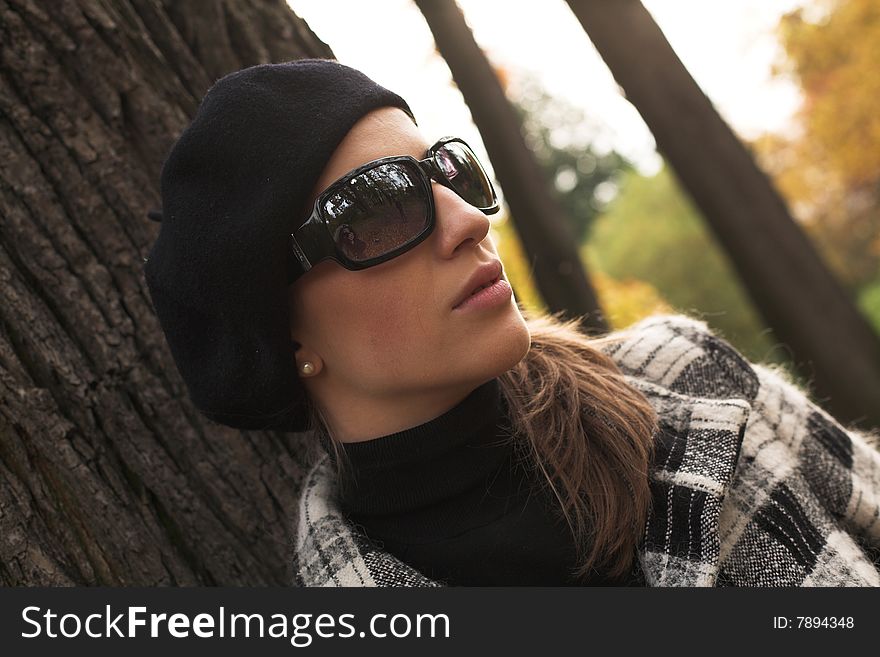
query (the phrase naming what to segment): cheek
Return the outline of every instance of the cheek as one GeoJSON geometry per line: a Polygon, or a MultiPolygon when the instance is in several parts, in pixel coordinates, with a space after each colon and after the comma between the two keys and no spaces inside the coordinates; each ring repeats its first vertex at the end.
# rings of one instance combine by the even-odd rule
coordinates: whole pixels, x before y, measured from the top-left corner
{"type": "Polygon", "coordinates": [[[370,370],[378,366],[389,372],[406,372],[412,369],[414,360],[423,360],[426,352],[437,343],[441,318],[433,290],[422,286],[385,284],[381,285],[350,287],[331,304],[322,304],[322,323],[327,329],[324,334],[330,359],[337,357],[341,366],[356,367],[360,370],[370,370]]]}
{"type": "Polygon", "coordinates": [[[382,298],[373,298],[371,303],[365,304],[359,314],[360,320],[359,341],[365,343],[370,354],[383,360],[406,347],[409,337],[411,321],[410,316],[412,309],[405,299],[392,295],[388,295],[382,298]]]}

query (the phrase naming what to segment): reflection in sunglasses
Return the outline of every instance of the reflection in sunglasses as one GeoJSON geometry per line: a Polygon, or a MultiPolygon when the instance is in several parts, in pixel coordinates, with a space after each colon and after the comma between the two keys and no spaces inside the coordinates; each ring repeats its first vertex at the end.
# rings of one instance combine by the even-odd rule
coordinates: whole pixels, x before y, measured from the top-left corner
{"type": "Polygon", "coordinates": [[[453,161],[449,151],[445,148],[438,150],[436,160],[440,169],[445,177],[450,180],[459,174],[456,164],[453,161]]]}
{"type": "Polygon", "coordinates": [[[418,236],[427,222],[427,207],[424,187],[417,175],[409,166],[398,163],[387,163],[353,176],[339,187],[323,202],[324,217],[333,232],[334,241],[345,256],[356,261],[362,261],[382,256],[404,245],[418,236]]]}

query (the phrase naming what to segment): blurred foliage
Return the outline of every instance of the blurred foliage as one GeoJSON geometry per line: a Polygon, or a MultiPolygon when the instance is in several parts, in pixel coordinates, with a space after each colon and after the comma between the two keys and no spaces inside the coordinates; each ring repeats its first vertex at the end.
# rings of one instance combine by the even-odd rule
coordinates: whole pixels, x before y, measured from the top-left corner
{"type": "Polygon", "coordinates": [[[582,109],[548,93],[534,77],[526,73],[519,73],[515,77],[506,72],[506,90],[522,123],[523,137],[546,174],[548,183],[557,191],[563,207],[570,221],[578,244],[587,238],[592,222],[617,191],[616,180],[623,172],[632,168],[631,164],[615,151],[596,148],[597,138],[602,128],[590,119],[582,109]]]}
{"type": "MultiPolygon", "coordinates": [[[[547,175],[547,182],[555,187],[566,213],[571,219],[577,241],[580,245],[588,238],[594,221],[617,194],[619,177],[632,169],[632,165],[616,152],[598,147],[602,140],[602,128],[591,120],[581,109],[550,95],[531,75],[498,68],[497,72],[523,124],[523,136],[547,175]]],[[[611,329],[623,328],[644,317],[659,312],[671,312],[672,308],[650,284],[632,277],[619,281],[603,272],[592,269],[588,274],[611,329]]],[[[526,308],[535,311],[547,311],[532,278],[531,269],[515,231],[504,213],[495,226],[494,238],[517,299],[526,308]]]]}
{"type": "MultiPolygon", "coordinates": [[[[673,312],[672,306],[666,302],[655,288],[646,282],[631,278],[619,281],[600,271],[593,268],[590,272],[590,278],[611,330],[623,328],[651,314],[673,312]]],[[[537,312],[547,312],[546,306],[543,302],[532,279],[530,269],[518,238],[510,222],[504,221],[495,227],[493,237],[498,247],[499,254],[504,264],[505,273],[514,290],[516,298],[525,308],[537,312]]]]}
{"type": "Polygon", "coordinates": [[[516,299],[525,307],[535,311],[547,312],[547,309],[539,293],[532,277],[532,269],[526,257],[518,236],[511,222],[507,220],[507,212],[506,207],[495,223],[492,236],[497,246],[500,257],[503,263],[504,272],[514,291],[516,299]]]}
{"type": "MultiPolygon", "coordinates": [[[[667,169],[652,177],[640,176],[621,155],[595,146],[602,141],[601,131],[582,111],[549,95],[531,77],[513,76],[505,70],[506,91],[520,112],[524,135],[573,220],[581,250],[582,260],[612,330],[623,328],[647,316],[658,313],[680,312],[702,319],[752,361],[782,363],[791,373],[790,352],[774,343],[740,285],[731,264],[706,225],[667,169]]],[[[531,270],[511,222],[502,214],[496,221],[493,235],[518,301],[527,309],[547,310],[531,278],[531,270]]]]}
{"type": "Polygon", "coordinates": [[[880,277],[880,112],[876,111],[880,92],[880,4],[875,0],[814,0],[813,4],[785,16],[779,24],[779,35],[787,57],[776,72],[791,76],[800,84],[805,99],[797,118],[797,135],[766,135],[755,142],[754,147],[763,167],[770,173],[795,214],[831,268],[880,332],[880,311],[876,300],[880,277]]]}
{"type": "Polygon", "coordinates": [[[608,322],[612,330],[624,328],[643,318],[654,314],[675,312],[674,308],[663,298],[655,287],[645,281],[630,277],[623,280],[618,280],[593,267],[590,271],[593,285],[608,322]]]}
{"type": "Polygon", "coordinates": [[[874,0],[822,0],[819,4],[826,8],[827,14],[820,22],[814,23],[805,19],[803,10],[787,14],[780,23],[780,36],[787,55],[787,67],[799,80],[806,99],[801,118],[808,138],[820,146],[825,155],[826,164],[843,179],[853,185],[876,182],[880,174],[880,148],[865,147],[880,144],[880,118],[876,106],[880,91],[880,77],[877,73],[880,62],[880,4],[874,0]]]}
{"type": "Polygon", "coordinates": [[[596,222],[592,238],[582,249],[584,261],[590,263],[592,271],[600,270],[619,280],[634,279],[645,282],[657,290],[664,300],[679,312],[703,319],[719,334],[730,341],[750,360],[781,362],[787,365],[788,354],[775,350],[761,320],[738,281],[732,265],[700,215],[681,190],[667,166],[650,178],[630,171],[622,182],[619,196],[596,222]]]}
{"type": "Polygon", "coordinates": [[[880,329],[880,324],[877,323],[880,318],[880,280],[878,280],[863,288],[858,299],[858,303],[862,310],[868,317],[873,319],[877,328],[880,329]]]}

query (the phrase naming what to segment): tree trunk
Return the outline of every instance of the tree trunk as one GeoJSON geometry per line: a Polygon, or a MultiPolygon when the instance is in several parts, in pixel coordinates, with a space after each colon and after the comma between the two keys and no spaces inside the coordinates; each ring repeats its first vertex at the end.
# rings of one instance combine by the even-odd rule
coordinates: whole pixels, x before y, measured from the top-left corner
{"type": "Polygon", "coordinates": [[[546,182],[545,175],[523,139],[519,118],[508,100],[489,62],[479,47],[454,0],[415,0],[433,33],[438,50],[447,63],[479,130],[511,212],[511,217],[533,271],[535,283],[550,312],[562,311],[569,316],[583,315],[582,324],[586,332],[606,332],[608,326],[580,259],[573,230],[558,199],[546,182]]]}
{"type": "Polygon", "coordinates": [[[165,156],[214,79],[248,65],[333,54],[282,1],[229,0],[207,3],[136,0],[109,3],[81,0],[46,5],[26,0],[0,0],[0,273],[4,293],[0,309],[0,583],[7,585],[145,585],[182,584],[262,585],[289,583],[289,539],[303,467],[302,435],[236,431],[209,422],[190,404],[152,309],[142,273],[143,260],[159,229],[144,215],[159,204],[158,176],[165,156]]]}
{"type": "Polygon", "coordinates": [[[568,0],[569,4],[616,79],[652,131],[659,148],[725,248],[760,313],[775,335],[792,349],[796,366],[812,384],[818,402],[843,421],[867,428],[880,426],[880,339],[821,261],[806,235],[792,219],[782,198],[682,65],[655,22],[638,0],[568,0]]]}

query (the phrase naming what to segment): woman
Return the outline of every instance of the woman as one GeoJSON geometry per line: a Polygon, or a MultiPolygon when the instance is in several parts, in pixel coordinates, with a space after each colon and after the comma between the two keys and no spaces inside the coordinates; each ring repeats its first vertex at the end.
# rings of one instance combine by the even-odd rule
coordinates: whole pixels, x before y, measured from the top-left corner
{"type": "Polygon", "coordinates": [[[467,143],[454,138],[427,140],[404,100],[357,71],[326,59],[245,68],[216,82],[171,152],[162,170],[163,227],[144,268],[156,311],[193,401],[208,417],[233,427],[311,431],[319,449],[303,485],[296,539],[294,578],[301,585],[880,585],[871,551],[880,545],[880,457],[863,435],[840,426],[778,372],[749,362],[699,321],[682,315],[651,317],[624,331],[592,339],[577,331],[576,322],[524,315],[513,296],[489,232],[488,215],[499,208],[492,185],[467,143]],[[358,254],[333,241],[343,223],[370,237],[368,253],[358,254]]]}
{"type": "Polygon", "coordinates": [[[346,224],[342,224],[337,233],[336,242],[344,253],[348,256],[354,259],[362,259],[366,257],[366,252],[367,244],[357,236],[357,234],[346,224]]]}

